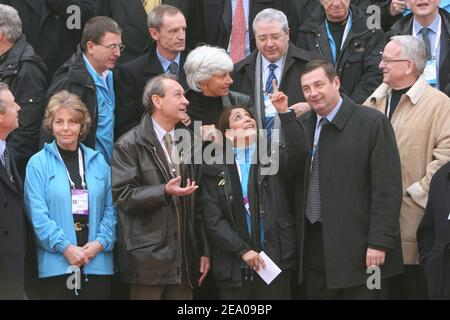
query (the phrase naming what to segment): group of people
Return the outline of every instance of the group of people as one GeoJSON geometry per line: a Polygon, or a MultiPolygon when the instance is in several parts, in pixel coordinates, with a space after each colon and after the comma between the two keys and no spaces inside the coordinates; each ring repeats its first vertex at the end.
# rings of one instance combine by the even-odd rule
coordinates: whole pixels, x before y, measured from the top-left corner
{"type": "Polygon", "coordinates": [[[450,268],[447,188],[450,169],[450,16],[446,0],[370,1],[331,0],[305,1],[187,1],[39,1],[0,1],[0,299],[110,299],[116,288],[116,274],[129,286],[126,296],[132,299],[183,299],[202,298],[239,299],[450,299],[450,268]],[[71,43],[51,54],[35,32],[46,25],[61,31],[58,40],[48,39],[52,44],[71,43]],[[64,30],[70,4],[81,7],[83,30],[64,30]],[[380,6],[382,30],[368,27],[366,9],[371,3],[380,6]],[[258,274],[268,264],[267,255],[283,271],[268,285],[258,274]],[[377,266],[380,276],[375,290],[368,283],[368,269],[377,266]],[[41,14],[41,25],[30,29],[30,11],[41,14]]]}

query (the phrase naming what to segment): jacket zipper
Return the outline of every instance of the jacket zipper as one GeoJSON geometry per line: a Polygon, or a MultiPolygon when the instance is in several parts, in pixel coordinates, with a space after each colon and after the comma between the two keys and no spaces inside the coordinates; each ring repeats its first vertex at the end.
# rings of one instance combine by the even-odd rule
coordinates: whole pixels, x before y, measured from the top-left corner
{"type": "MultiPolygon", "coordinates": [[[[227,205],[228,209],[232,224],[236,231],[237,230],[238,230],[234,220],[230,204],[229,199],[230,199],[228,195],[227,189],[227,185],[226,181],[225,181],[224,190],[226,198],[227,205]]],[[[225,173],[224,172],[220,172],[222,173],[219,173],[219,177],[220,177],[225,180],[225,173]]]]}
{"type": "MultiPolygon", "coordinates": [[[[181,234],[180,217],[178,208],[175,197],[171,196],[174,201],[175,205],[175,209],[177,217],[177,221],[178,243],[178,247],[181,257],[182,263],[184,259],[184,254],[181,245],[181,234]]],[[[159,157],[156,151],[156,147],[152,146],[150,150],[157,161],[158,164],[162,170],[167,182],[170,180],[169,176],[163,163],[159,157]]],[[[189,279],[189,269],[187,265],[187,260],[186,262],[188,277],[188,283],[189,283],[191,287],[193,287],[189,279]]]]}

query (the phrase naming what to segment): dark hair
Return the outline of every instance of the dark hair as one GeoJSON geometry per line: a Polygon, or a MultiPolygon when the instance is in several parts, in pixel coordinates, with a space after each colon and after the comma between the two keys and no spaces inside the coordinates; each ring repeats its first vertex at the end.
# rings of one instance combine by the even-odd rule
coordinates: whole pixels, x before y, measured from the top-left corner
{"type": "Polygon", "coordinates": [[[145,84],[142,100],[143,105],[145,110],[151,114],[152,114],[154,106],[151,98],[154,94],[160,97],[164,97],[166,92],[166,87],[163,80],[172,80],[177,81],[177,77],[175,75],[167,74],[162,74],[147,81],[146,86],[145,84]]]}
{"type": "Polygon", "coordinates": [[[334,65],[330,62],[325,60],[319,59],[309,61],[300,72],[300,80],[302,76],[315,70],[321,68],[324,70],[326,75],[330,81],[330,82],[334,80],[336,78],[337,74],[334,65]]]}
{"type": "Polygon", "coordinates": [[[165,15],[173,16],[179,13],[183,14],[179,9],[173,6],[169,5],[162,4],[157,6],[151,11],[149,13],[147,17],[147,24],[148,28],[153,28],[157,30],[161,27],[165,15]]]}
{"type": "Polygon", "coordinates": [[[84,28],[81,41],[81,47],[84,53],[86,52],[87,46],[87,42],[91,41],[95,43],[99,43],[105,35],[107,33],[122,34],[122,31],[117,22],[110,18],[105,16],[96,16],[87,21],[84,28]]]}
{"type": "Polygon", "coordinates": [[[231,128],[230,127],[230,123],[229,119],[233,110],[238,109],[243,109],[248,112],[253,119],[255,119],[250,109],[245,106],[238,105],[235,105],[224,108],[224,109],[219,118],[217,127],[225,137],[226,130],[231,128]]]}

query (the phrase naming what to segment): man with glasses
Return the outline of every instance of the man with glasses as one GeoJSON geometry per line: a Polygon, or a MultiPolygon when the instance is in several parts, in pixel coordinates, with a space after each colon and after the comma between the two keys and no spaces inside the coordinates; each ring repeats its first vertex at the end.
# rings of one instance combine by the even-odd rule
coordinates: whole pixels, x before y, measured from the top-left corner
{"type": "Polygon", "coordinates": [[[383,84],[368,98],[364,104],[375,108],[384,113],[390,120],[395,131],[401,162],[403,190],[403,198],[400,216],[400,224],[402,240],[403,258],[405,273],[392,280],[391,298],[398,299],[427,299],[424,275],[419,266],[419,259],[416,236],[417,228],[423,216],[427,202],[430,181],[433,175],[439,168],[450,160],[450,99],[444,94],[427,83],[423,72],[426,65],[426,51],[422,41],[415,36],[394,36],[384,49],[381,62],[379,66],[383,73],[383,84]]]}
{"type": "Polygon", "coordinates": [[[255,115],[259,128],[265,128],[269,129],[279,127],[279,123],[274,106],[271,104],[269,96],[278,88],[273,88],[273,83],[288,96],[288,104],[297,112],[304,110],[309,110],[298,82],[299,73],[307,62],[318,56],[298,48],[288,41],[290,31],[287,17],[283,12],[273,9],[266,9],[257,14],[253,22],[253,31],[255,35],[257,49],[252,52],[249,56],[235,65],[232,74],[233,81],[232,90],[241,92],[251,96],[255,107],[255,115]]]}
{"type": "Polygon", "coordinates": [[[341,91],[357,103],[361,103],[381,84],[382,75],[378,67],[382,49],[384,45],[384,32],[379,29],[368,29],[367,24],[368,17],[365,12],[348,0],[320,0],[321,7],[300,27],[296,45],[301,48],[319,54],[325,59],[333,63],[340,79],[342,84],[341,91]]]}
{"type": "MultiPolygon", "coordinates": [[[[110,163],[114,139],[115,107],[115,96],[112,70],[124,47],[121,38],[122,31],[116,22],[109,17],[99,16],[91,19],[87,22],[83,31],[81,43],[76,52],[64,65],[57,70],[46,96],[50,97],[55,93],[64,89],[79,96],[87,107],[93,120],[93,125],[84,142],[87,146],[101,152],[108,163],[110,163]]],[[[41,141],[49,141],[49,135],[42,130],[41,141]]]]}

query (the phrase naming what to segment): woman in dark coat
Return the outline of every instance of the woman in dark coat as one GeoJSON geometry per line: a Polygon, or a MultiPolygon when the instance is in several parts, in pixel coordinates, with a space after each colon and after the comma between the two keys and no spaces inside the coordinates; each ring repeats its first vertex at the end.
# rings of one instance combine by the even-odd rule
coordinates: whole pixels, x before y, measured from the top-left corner
{"type": "MultiPolygon", "coordinates": [[[[274,175],[263,175],[263,165],[257,147],[267,142],[258,140],[255,120],[245,107],[234,106],[225,110],[221,116],[218,125],[220,130],[230,141],[226,140],[224,160],[233,159],[231,163],[206,165],[203,169],[202,190],[203,210],[205,226],[210,240],[212,256],[212,270],[221,299],[291,299],[291,272],[297,264],[297,238],[295,218],[289,204],[285,187],[289,176],[298,168],[303,168],[302,163],[307,154],[306,141],[301,125],[295,120],[295,115],[292,111],[280,113],[281,127],[286,138],[285,144],[280,144],[279,157],[279,172],[274,175]],[[268,286],[255,271],[265,267],[265,263],[261,255],[262,250],[283,270],[273,282],[268,286]]],[[[284,105],[287,111],[287,98],[284,105]]]]}
{"type": "Polygon", "coordinates": [[[429,299],[450,299],[450,200],[450,162],[438,170],[434,175],[431,181],[427,206],[423,219],[419,226],[417,233],[417,237],[420,255],[420,263],[424,270],[427,282],[429,299]]]}

